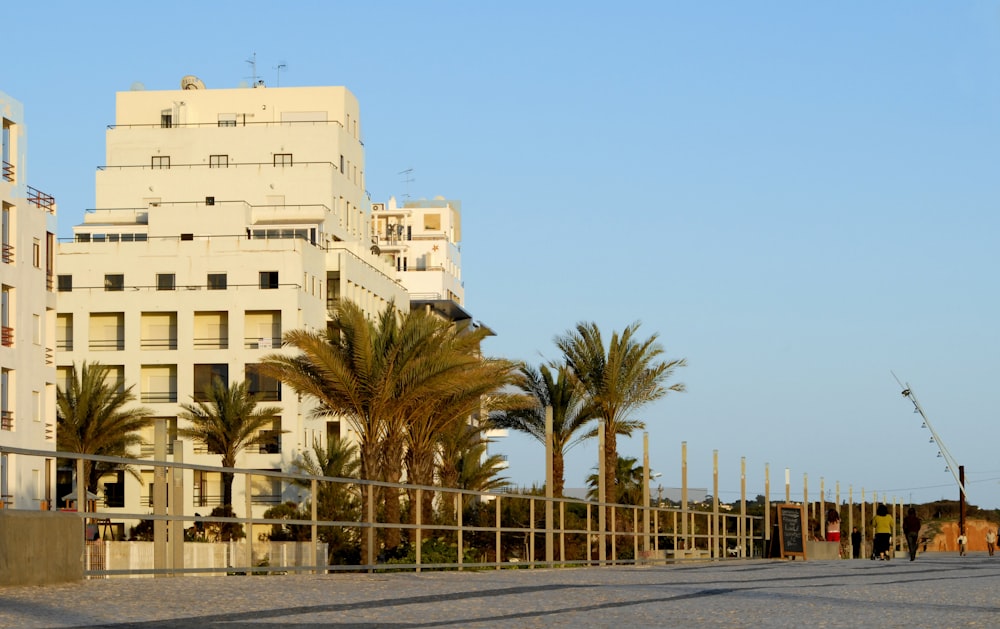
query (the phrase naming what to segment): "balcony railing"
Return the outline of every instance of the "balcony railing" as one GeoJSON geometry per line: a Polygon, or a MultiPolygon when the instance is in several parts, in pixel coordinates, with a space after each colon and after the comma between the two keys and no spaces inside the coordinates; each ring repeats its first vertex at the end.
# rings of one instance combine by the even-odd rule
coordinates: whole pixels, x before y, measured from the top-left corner
{"type": "Polygon", "coordinates": [[[14,245],[7,243],[2,243],[2,259],[3,263],[10,264],[14,263],[14,245]]]}
{"type": "Polygon", "coordinates": [[[54,197],[31,186],[27,186],[27,188],[29,195],[27,200],[38,207],[45,210],[50,213],[55,214],[55,201],[54,197]]]}
{"type": "Polygon", "coordinates": [[[91,339],[89,343],[89,349],[97,351],[120,351],[125,349],[124,338],[119,339],[91,339]]]}
{"type": "Polygon", "coordinates": [[[2,161],[2,178],[6,181],[10,182],[14,182],[14,165],[6,161],[2,161]]]}
{"type": "Polygon", "coordinates": [[[222,337],[199,337],[193,339],[193,345],[195,349],[228,349],[228,338],[222,337]]]}
{"type": "Polygon", "coordinates": [[[0,328],[0,344],[6,347],[12,347],[14,343],[14,330],[12,327],[4,326],[0,328]]]}
{"type": "Polygon", "coordinates": [[[45,361],[48,366],[54,364],[54,349],[46,347],[45,350],[45,361]]]}
{"type": "Polygon", "coordinates": [[[12,411],[4,410],[0,412],[0,430],[12,431],[14,424],[14,416],[12,411]]]}
{"type": "Polygon", "coordinates": [[[159,339],[149,338],[144,338],[140,340],[140,347],[143,349],[152,349],[177,350],[177,337],[159,339]]]}
{"type": "Polygon", "coordinates": [[[72,339],[64,339],[56,341],[56,349],[59,351],[73,351],[74,344],[72,339]]]}
{"type": "Polygon", "coordinates": [[[147,391],[141,393],[140,397],[142,402],[147,403],[173,403],[177,402],[177,391],[147,391]]]}

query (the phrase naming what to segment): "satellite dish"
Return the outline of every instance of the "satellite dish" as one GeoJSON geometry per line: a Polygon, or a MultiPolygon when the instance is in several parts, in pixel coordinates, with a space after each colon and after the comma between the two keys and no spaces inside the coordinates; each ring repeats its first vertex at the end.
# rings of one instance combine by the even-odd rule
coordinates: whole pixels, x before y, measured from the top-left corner
{"type": "Polygon", "coordinates": [[[181,89],[186,90],[201,89],[205,89],[204,83],[197,77],[193,75],[186,75],[181,80],[181,89]]]}
{"type": "Polygon", "coordinates": [[[145,91],[145,85],[139,81],[134,81],[130,87],[130,91],[145,91]]]}
{"type": "Polygon", "coordinates": [[[375,255],[380,255],[381,251],[379,247],[377,245],[373,245],[371,248],[371,253],[375,255]]]}

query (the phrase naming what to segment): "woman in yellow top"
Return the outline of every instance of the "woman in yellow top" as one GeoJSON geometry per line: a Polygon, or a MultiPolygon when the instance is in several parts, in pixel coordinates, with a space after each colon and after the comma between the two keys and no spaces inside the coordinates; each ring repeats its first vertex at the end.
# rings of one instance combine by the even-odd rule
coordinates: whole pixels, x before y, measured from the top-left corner
{"type": "Polygon", "coordinates": [[[887,507],[881,503],[877,508],[876,516],[873,520],[874,535],[872,560],[878,558],[884,560],[890,559],[890,545],[894,522],[892,517],[888,515],[887,507]]]}

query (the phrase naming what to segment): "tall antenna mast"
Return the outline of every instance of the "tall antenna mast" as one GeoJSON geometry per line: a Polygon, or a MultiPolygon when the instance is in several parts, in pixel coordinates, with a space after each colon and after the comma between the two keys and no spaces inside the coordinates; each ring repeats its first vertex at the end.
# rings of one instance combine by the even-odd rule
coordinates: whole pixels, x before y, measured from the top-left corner
{"type": "Polygon", "coordinates": [[[246,63],[250,64],[252,71],[252,86],[256,86],[258,81],[257,77],[256,60],[256,54],[254,51],[250,59],[245,60],[246,63]]]}
{"type": "Polygon", "coordinates": [[[274,68],[276,71],[276,87],[280,87],[280,72],[283,70],[287,70],[287,63],[281,62],[274,68]]]}
{"type": "Polygon", "coordinates": [[[415,169],[411,168],[407,169],[396,174],[404,175],[403,181],[406,185],[406,192],[403,196],[407,199],[411,198],[410,197],[409,190],[409,184],[416,180],[411,176],[415,169]]]}
{"type": "Polygon", "coordinates": [[[924,426],[931,432],[931,441],[937,444],[939,448],[939,455],[945,459],[947,466],[947,471],[950,471],[959,487],[962,497],[967,498],[963,480],[959,475],[959,465],[938,435],[929,419],[920,405],[916,397],[908,383],[904,385],[893,372],[890,372],[899,385],[902,389],[902,395],[910,399],[915,408],[915,412],[920,414],[923,420],[924,426]]]}

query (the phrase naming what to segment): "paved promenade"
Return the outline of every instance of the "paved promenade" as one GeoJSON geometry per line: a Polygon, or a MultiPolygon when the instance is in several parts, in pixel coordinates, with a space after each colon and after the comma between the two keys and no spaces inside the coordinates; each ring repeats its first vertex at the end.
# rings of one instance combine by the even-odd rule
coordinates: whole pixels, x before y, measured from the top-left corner
{"type": "Polygon", "coordinates": [[[200,577],[95,580],[60,586],[0,588],[0,626],[24,628],[47,627],[455,627],[755,627],[1000,627],[1000,557],[930,553],[913,562],[898,558],[891,561],[735,561],[656,567],[550,569],[374,575],[319,575],[200,577]]]}

